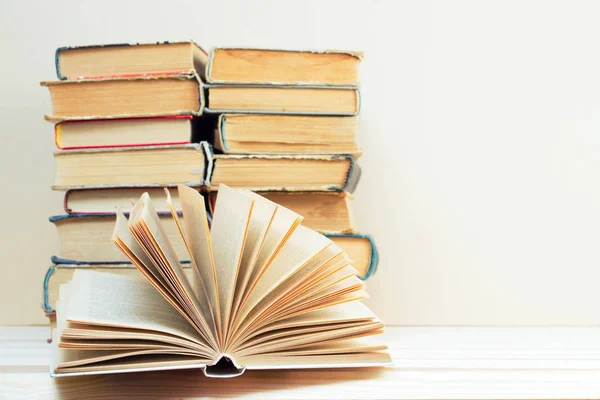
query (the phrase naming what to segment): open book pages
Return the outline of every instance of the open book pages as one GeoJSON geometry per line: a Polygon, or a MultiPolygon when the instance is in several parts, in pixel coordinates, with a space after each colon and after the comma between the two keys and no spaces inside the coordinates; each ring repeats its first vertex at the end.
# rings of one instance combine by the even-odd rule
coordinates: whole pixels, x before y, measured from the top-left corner
{"type": "Polygon", "coordinates": [[[359,301],[367,296],[364,282],[359,280],[348,256],[326,237],[300,224],[302,217],[248,190],[236,190],[221,184],[210,229],[203,196],[187,186],[178,186],[185,224],[172,207],[172,215],[188,251],[192,272],[185,272],[146,192],[131,210],[129,219],[118,213],[112,241],[142,274],[132,276],[77,270],[71,282],[60,286],[54,345],[53,376],[184,368],[201,368],[207,376],[236,376],[249,369],[350,367],[387,365],[391,362],[386,346],[378,339],[385,325],[359,301]]]}

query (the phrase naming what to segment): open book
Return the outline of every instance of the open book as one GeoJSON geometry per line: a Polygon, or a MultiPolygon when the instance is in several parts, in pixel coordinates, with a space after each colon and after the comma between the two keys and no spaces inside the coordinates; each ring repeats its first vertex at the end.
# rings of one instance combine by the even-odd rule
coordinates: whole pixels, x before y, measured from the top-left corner
{"type": "Polygon", "coordinates": [[[147,192],[135,204],[128,219],[119,213],[112,240],[142,274],[132,277],[78,270],[70,283],[61,285],[57,307],[57,326],[54,339],[53,376],[127,372],[164,369],[201,368],[207,376],[226,377],[239,375],[246,369],[353,367],[386,365],[391,362],[386,346],[377,340],[385,325],[358,300],[366,297],[364,282],[358,279],[347,255],[326,237],[300,224],[302,217],[248,190],[236,190],[221,184],[210,230],[207,219],[204,198],[196,191],[186,186],[178,187],[185,223],[181,222],[171,205],[172,214],[188,250],[192,266],[191,276],[185,273],[162,227],[147,192]]]}

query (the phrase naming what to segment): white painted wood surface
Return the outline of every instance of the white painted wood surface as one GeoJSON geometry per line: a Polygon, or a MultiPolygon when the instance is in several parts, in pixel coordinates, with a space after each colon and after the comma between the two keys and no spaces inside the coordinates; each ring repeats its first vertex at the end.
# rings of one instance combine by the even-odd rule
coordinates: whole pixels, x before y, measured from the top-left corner
{"type": "Polygon", "coordinates": [[[386,338],[396,365],[390,368],[333,370],[250,372],[239,378],[225,380],[205,378],[199,371],[184,371],[113,375],[52,380],[47,373],[51,347],[46,342],[49,331],[48,327],[0,327],[0,399],[102,399],[106,398],[187,399],[226,397],[293,399],[345,398],[404,399],[579,399],[600,398],[600,328],[460,328],[438,327],[388,327],[386,338]]]}

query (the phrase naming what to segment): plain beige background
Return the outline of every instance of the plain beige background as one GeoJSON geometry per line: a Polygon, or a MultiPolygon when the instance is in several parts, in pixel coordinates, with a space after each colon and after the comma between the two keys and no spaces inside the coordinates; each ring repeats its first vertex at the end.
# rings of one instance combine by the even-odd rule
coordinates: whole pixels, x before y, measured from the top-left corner
{"type": "Polygon", "coordinates": [[[600,57],[598,51],[600,3],[577,1],[268,1],[169,1],[35,2],[2,0],[0,12],[0,74],[2,82],[0,98],[2,195],[0,306],[0,324],[37,324],[46,322],[41,310],[42,280],[51,256],[58,248],[57,236],[47,217],[61,212],[62,195],[49,190],[53,177],[53,131],[42,116],[51,110],[48,91],[38,85],[41,80],[55,79],[53,52],[57,46],[192,39],[206,47],[221,45],[297,48],[331,48],[364,50],[366,55],[361,72],[363,100],[359,139],[365,153],[360,161],[364,174],[354,201],[359,228],[374,235],[381,251],[380,271],[368,284],[372,296],[369,303],[387,324],[512,325],[593,325],[600,323],[600,139],[600,57]]]}

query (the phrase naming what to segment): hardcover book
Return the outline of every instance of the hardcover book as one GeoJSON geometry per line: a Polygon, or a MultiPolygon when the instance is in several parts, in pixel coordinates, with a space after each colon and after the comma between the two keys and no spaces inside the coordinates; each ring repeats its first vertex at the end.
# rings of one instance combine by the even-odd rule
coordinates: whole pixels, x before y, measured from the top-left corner
{"type": "Polygon", "coordinates": [[[52,114],[45,116],[47,120],[59,122],[66,120],[85,120],[140,117],[149,117],[175,115],[201,115],[204,107],[204,93],[200,79],[197,75],[164,75],[160,76],[141,76],[129,78],[122,77],[107,79],[65,80],[41,82],[41,85],[48,88],[52,102],[52,114]]]}
{"type": "Polygon", "coordinates": [[[195,118],[191,115],[178,115],[174,116],[147,118],[137,118],[86,120],[75,120],[63,121],[55,124],[55,142],[58,149],[65,150],[98,148],[149,146],[187,144],[197,141],[204,129],[205,120],[195,118]]]}
{"type": "Polygon", "coordinates": [[[358,121],[357,117],[316,116],[296,115],[233,114],[232,114],[220,114],[217,126],[214,132],[213,146],[225,154],[255,154],[259,153],[282,154],[350,154],[357,158],[362,153],[356,141],[356,137],[358,121]]]}
{"type": "MultiPolygon", "coordinates": [[[[210,232],[203,198],[197,191],[185,186],[178,187],[186,224],[180,227],[181,240],[185,242],[191,260],[192,280],[187,278],[147,194],[142,195],[128,219],[118,213],[112,241],[142,274],[136,277],[77,270],[71,282],[60,286],[57,307],[52,376],[66,376],[168,369],[199,368],[209,377],[231,377],[240,375],[247,369],[371,367],[389,365],[392,361],[378,335],[383,332],[384,324],[358,300],[366,298],[364,283],[359,280],[346,254],[326,237],[302,226],[300,216],[249,191],[232,189],[222,184],[210,232]]],[[[172,212],[173,221],[179,226],[177,213],[172,212]]]]}
{"type": "Polygon", "coordinates": [[[357,186],[361,173],[360,168],[352,156],[346,155],[231,155],[213,154],[212,159],[212,168],[207,169],[207,173],[205,181],[208,190],[215,190],[222,184],[259,191],[342,191],[353,192],[357,186]]]}
{"type": "Polygon", "coordinates": [[[225,113],[274,114],[289,115],[317,115],[348,116],[357,115],[360,109],[360,94],[358,88],[342,86],[298,86],[262,85],[206,84],[206,113],[220,114],[225,113]]]}
{"type": "MultiPolygon", "coordinates": [[[[88,188],[69,190],[65,192],[64,201],[64,209],[67,214],[113,214],[117,212],[119,208],[127,210],[131,207],[131,199],[139,198],[144,192],[148,192],[152,198],[155,209],[160,213],[164,213],[169,212],[166,195],[162,187],[113,187],[111,188],[88,188]]],[[[171,195],[172,206],[179,212],[181,211],[181,203],[175,190],[171,195]]]]}
{"type": "Polygon", "coordinates": [[[249,48],[229,48],[222,47],[213,49],[210,53],[206,74],[207,81],[211,83],[246,84],[303,85],[358,86],[358,76],[358,69],[362,56],[361,52],[351,51],[329,50],[320,51],[314,50],[253,49],[249,48]]]}
{"type": "Polygon", "coordinates": [[[117,44],[65,47],[57,48],[55,56],[55,66],[58,79],[84,79],[147,75],[145,76],[168,75],[190,75],[197,74],[203,78],[208,62],[208,53],[195,43],[189,42],[164,42],[141,44],[117,44]]]}
{"type": "Polygon", "coordinates": [[[183,145],[111,148],[112,149],[87,149],[55,152],[56,173],[53,189],[70,189],[92,187],[98,188],[111,187],[146,186],[169,186],[180,183],[184,183],[193,186],[202,186],[205,182],[206,169],[211,161],[211,152],[210,147],[207,143],[195,144],[183,145]]]}

